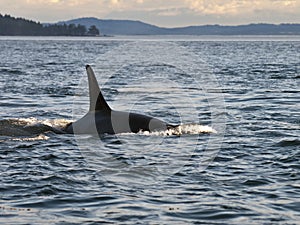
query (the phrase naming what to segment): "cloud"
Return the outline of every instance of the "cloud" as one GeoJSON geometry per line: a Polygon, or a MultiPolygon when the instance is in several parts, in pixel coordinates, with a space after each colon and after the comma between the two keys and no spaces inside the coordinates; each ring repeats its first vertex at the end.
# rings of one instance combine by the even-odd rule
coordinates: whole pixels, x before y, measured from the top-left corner
{"type": "MultiPolygon", "coordinates": [[[[60,6],[75,7],[81,5],[87,5],[85,4],[92,1],[71,0],[25,0],[26,4],[25,5],[33,7],[36,6],[36,7],[47,6],[53,6],[51,7],[60,6]]],[[[20,0],[19,3],[19,4],[23,4],[21,2],[23,1],[24,3],[24,0],[20,0]]]]}
{"type": "Polygon", "coordinates": [[[300,13],[300,1],[294,0],[185,0],[189,8],[195,12],[200,14],[213,15],[230,15],[230,16],[246,14],[250,14],[258,10],[263,11],[268,11],[272,10],[276,12],[277,11],[289,13],[300,13]]]}
{"type": "Polygon", "coordinates": [[[172,8],[168,9],[158,10],[155,11],[157,15],[165,17],[174,17],[179,15],[182,14],[181,10],[178,8],[172,8]]]}
{"type": "Polygon", "coordinates": [[[111,8],[112,11],[148,11],[165,9],[174,8],[182,6],[184,6],[184,4],[180,3],[183,1],[177,0],[170,0],[166,1],[156,0],[109,0],[107,6],[111,8]]]}

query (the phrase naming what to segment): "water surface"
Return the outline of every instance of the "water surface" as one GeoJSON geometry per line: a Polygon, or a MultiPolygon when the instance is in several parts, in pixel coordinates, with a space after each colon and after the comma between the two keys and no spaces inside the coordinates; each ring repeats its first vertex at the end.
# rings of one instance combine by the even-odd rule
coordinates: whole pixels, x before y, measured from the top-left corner
{"type": "Polygon", "coordinates": [[[81,224],[110,223],[141,224],[156,223],[170,224],[181,223],[221,224],[297,224],[300,219],[300,184],[299,180],[300,140],[300,73],[300,39],[287,37],[216,37],[194,38],[189,37],[91,38],[19,38],[1,37],[0,85],[1,89],[0,104],[0,162],[1,179],[0,192],[0,221],[5,224],[81,224]],[[216,129],[217,133],[197,133],[169,136],[159,133],[122,134],[114,136],[107,135],[101,138],[88,135],[76,136],[56,133],[49,128],[58,128],[82,116],[88,108],[87,84],[84,68],[85,64],[91,64],[94,68],[105,97],[113,108],[142,112],[159,118],[171,123],[198,124],[216,129]]]}

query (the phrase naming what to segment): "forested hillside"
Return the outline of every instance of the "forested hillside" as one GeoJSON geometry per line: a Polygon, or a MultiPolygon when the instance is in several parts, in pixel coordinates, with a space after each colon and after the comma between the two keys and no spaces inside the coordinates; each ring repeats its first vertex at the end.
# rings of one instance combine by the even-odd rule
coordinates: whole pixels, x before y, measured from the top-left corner
{"type": "Polygon", "coordinates": [[[88,30],[85,26],[79,24],[75,25],[76,24],[63,24],[57,25],[59,24],[54,24],[42,25],[41,23],[21,18],[16,18],[9,15],[4,15],[4,16],[0,14],[0,35],[9,35],[14,36],[18,35],[31,36],[38,36],[36,35],[45,36],[88,36],[86,35],[93,36],[101,34],[95,26],[91,26],[88,30]]]}

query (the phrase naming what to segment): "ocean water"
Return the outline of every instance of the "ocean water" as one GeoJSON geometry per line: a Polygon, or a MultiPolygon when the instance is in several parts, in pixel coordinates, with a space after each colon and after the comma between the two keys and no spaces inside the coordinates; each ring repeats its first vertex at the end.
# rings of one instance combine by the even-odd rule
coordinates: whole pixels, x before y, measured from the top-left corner
{"type": "Polygon", "coordinates": [[[173,37],[58,38],[0,37],[0,107],[0,224],[231,224],[299,224],[300,216],[300,36],[267,37],[173,37]],[[94,69],[104,96],[113,109],[144,113],[174,124],[182,124],[176,132],[146,132],[96,136],[61,134],[60,132],[68,123],[80,118],[87,112],[89,104],[85,64],[90,64],[94,69]]]}

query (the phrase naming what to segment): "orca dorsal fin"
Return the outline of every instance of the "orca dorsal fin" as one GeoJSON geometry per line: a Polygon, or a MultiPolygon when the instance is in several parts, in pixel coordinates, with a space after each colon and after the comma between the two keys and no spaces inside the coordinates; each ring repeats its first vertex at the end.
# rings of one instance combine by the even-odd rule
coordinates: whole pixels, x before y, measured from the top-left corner
{"type": "Polygon", "coordinates": [[[88,77],[89,89],[90,103],[90,107],[89,111],[106,110],[112,111],[111,110],[111,109],[105,100],[102,94],[98,84],[97,80],[93,71],[90,65],[86,65],[86,68],[88,77]]]}

